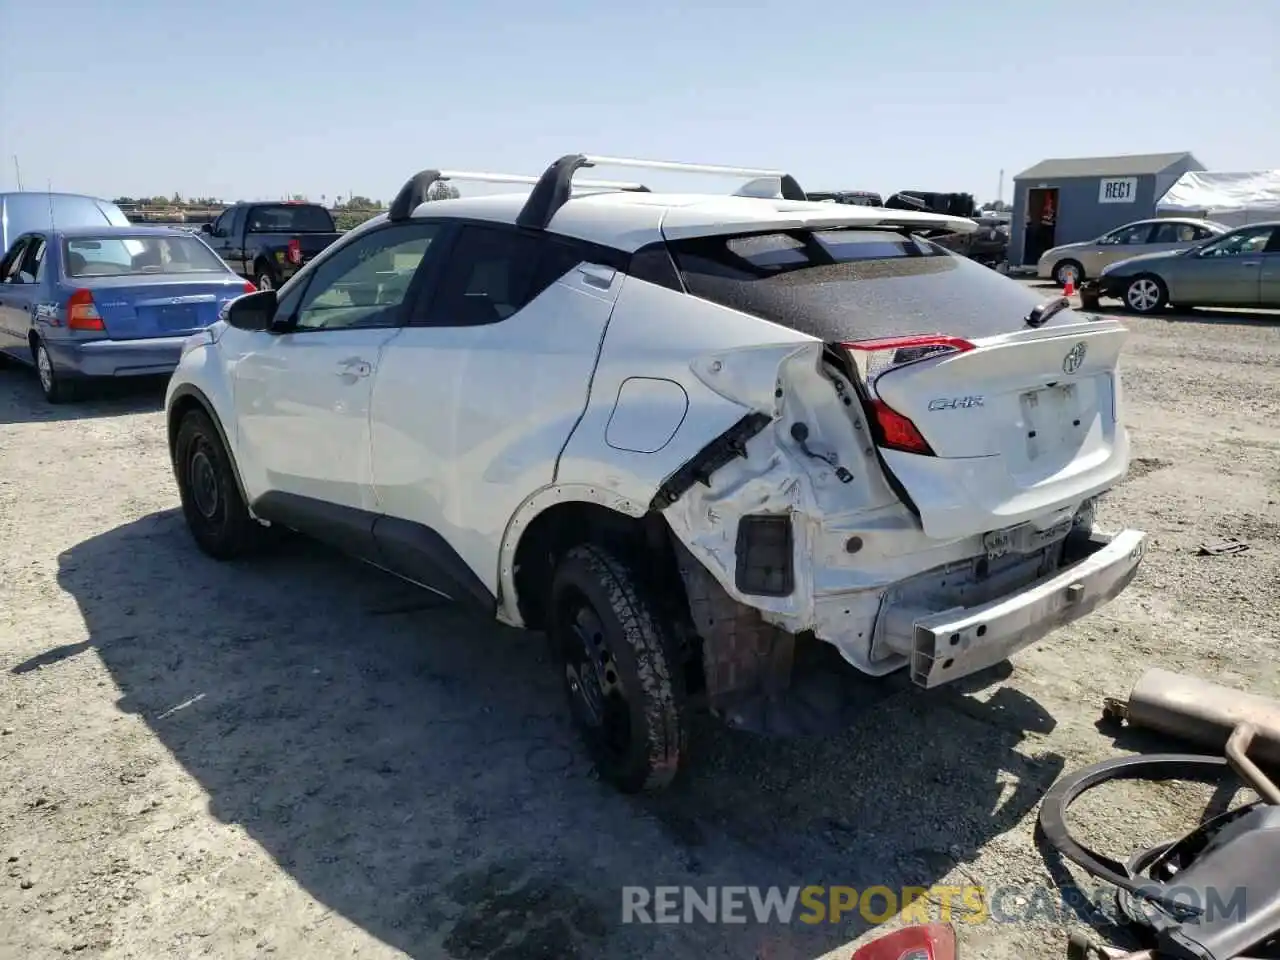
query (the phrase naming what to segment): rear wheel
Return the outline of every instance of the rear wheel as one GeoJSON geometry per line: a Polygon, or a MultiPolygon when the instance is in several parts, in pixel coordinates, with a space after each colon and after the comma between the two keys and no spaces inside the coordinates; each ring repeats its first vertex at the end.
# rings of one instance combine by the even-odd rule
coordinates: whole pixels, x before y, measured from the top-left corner
{"type": "Polygon", "coordinates": [[[1144,275],[1133,279],[1126,288],[1124,298],[1127,307],[1138,314],[1152,314],[1162,309],[1168,304],[1168,291],[1162,280],[1156,276],[1144,275]]]}
{"type": "Polygon", "coordinates": [[[34,363],[41,388],[48,402],[56,404],[64,403],[76,399],[78,385],[57,372],[47,347],[41,339],[35,339],[32,345],[34,363]]]}
{"type": "Polygon", "coordinates": [[[279,285],[273,271],[268,267],[264,265],[259,265],[256,272],[254,282],[259,291],[276,290],[279,285]]]}
{"type": "Polygon", "coordinates": [[[549,633],[564,671],[566,690],[575,724],[587,745],[600,776],[624,792],[657,791],[675,779],[687,741],[685,690],[670,629],[633,568],[607,550],[595,545],[583,545],[570,550],[558,566],[552,582],[549,633]]]}
{"type": "Polygon", "coordinates": [[[1065,287],[1069,281],[1077,289],[1085,277],[1083,268],[1078,262],[1071,260],[1060,262],[1054,269],[1054,278],[1058,285],[1065,287]]]}
{"type": "Polygon", "coordinates": [[[230,455],[210,417],[202,411],[192,410],[185,414],[180,424],[174,447],[174,464],[184,516],[194,539],[205,553],[219,560],[233,560],[256,552],[262,546],[267,530],[250,515],[239,489],[230,455]]]}

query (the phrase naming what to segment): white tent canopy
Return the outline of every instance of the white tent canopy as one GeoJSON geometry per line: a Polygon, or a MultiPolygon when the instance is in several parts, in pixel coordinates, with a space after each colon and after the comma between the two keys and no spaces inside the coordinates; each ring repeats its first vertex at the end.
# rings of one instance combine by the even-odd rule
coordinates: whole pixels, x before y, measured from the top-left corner
{"type": "Polygon", "coordinates": [[[1191,216],[1214,220],[1233,227],[1268,220],[1280,220],[1280,169],[1264,171],[1235,173],[1202,171],[1184,173],[1156,203],[1157,215],[1174,215],[1191,216]]]}

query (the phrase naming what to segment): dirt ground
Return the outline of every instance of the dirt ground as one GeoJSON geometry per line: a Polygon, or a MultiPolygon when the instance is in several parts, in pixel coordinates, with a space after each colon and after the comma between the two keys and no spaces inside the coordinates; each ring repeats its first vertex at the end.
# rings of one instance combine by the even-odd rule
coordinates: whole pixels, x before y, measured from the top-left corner
{"type": "MultiPolygon", "coordinates": [[[[198,554],[182,523],[165,450],[160,387],[133,390],[68,408],[47,407],[29,370],[0,373],[0,957],[453,958],[809,958],[839,949],[868,928],[856,913],[835,924],[622,925],[623,886],[979,884],[1004,891],[1004,920],[957,914],[963,954],[1001,960],[1063,957],[1066,931],[1088,921],[1106,932],[1109,910],[1052,908],[1073,875],[1037,849],[1032,830],[1040,796],[1065,771],[1135,747],[1095,726],[1102,697],[1123,694],[1147,667],[1161,664],[1262,693],[1280,695],[1280,467],[1280,316],[1204,313],[1131,320],[1124,379],[1134,459],[1129,479],[1105,501],[1101,520],[1150,530],[1154,540],[1136,583],[1116,602],[963,688],[924,692],[896,682],[877,688],[851,730],[824,740],[765,740],[700,721],[692,773],[662,798],[625,799],[594,780],[567,724],[558,683],[539,637],[481,622],[364,567],[305,544],[251,565],[220,565],[198,554]],[[1233,535],[1251,546],[1238,555],[1197,556],[1199,543],[1233,535]]],[[[1085,834],[1113,855],[1181,831],[1200,814],[1208,789],[1129,786],[1088,801],[1077,820],[1085,834]]]]}

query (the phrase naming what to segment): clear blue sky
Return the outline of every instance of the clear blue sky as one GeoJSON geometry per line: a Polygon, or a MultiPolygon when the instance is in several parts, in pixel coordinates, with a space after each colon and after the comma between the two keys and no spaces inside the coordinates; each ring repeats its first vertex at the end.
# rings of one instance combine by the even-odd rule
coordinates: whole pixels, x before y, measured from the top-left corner
{"type": "MultiPolygon", "coordinates": [[[[0,189],[14,189],[17,153],[25,186],[106,195],[173,194],[242,198],[361,194],[387,201],[414,170],[436,166],[536,174],[562,152],[585,152],[786,168],[810,188],[965,190],[992,200],[1003,167],[1007,201],[1013,174],[1046,157],[1191,150],[1212,170],[1280,168],[1280,0],[1233,3],[1198,0],[1073,0],[1060,4],[1002,0],[849,0],[843,3],[566,0],[456,0],[450,4],[397,0],[305,0],[291,3],[231,4],[200,0],[17,0],[4,6],[5,35],[0,54],[0,189]]],[[[660,175],[644,178],[659,187],[675,185],[660,175]]]]}

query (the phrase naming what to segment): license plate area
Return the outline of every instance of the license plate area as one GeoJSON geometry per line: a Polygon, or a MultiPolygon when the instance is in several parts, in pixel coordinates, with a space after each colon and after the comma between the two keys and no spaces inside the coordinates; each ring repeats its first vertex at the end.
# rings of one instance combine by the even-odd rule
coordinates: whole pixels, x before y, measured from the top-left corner
{"type": "Polygon", "coordinates": [[[1075,382],[1055,385],[1023,393],[1018,397],[1026,447],[1027,461],[1032,462],[1072,442],[1082,425],[1079,413],[1079,399],[1078,386],[1075,382]]]}
{"type": "Polygon", "coordinates": [[[1023,555],[1032,553],[1065,536],[1070,531],[1073,521],[1072,517],[1067,517],[1042,530],[1031,523],[1026,523],[984,534],[984,549],[989,560],[994,560],[1009,554],[1023,555]]]}
{"type": "Polygon", "coordinates": [[[140,319],[155,329],[166,332],[191,329],[199,326],[200,306],[196,304],[178,304],[150,307],[138,311],[140,319]]]}

